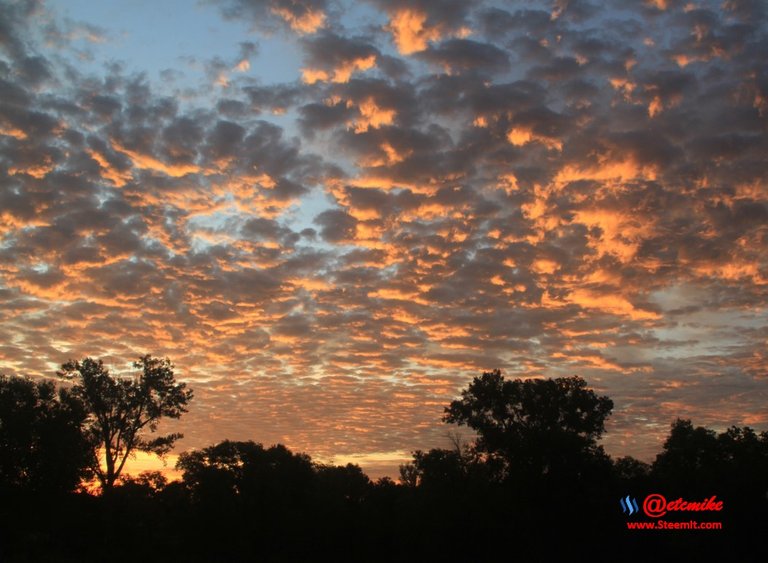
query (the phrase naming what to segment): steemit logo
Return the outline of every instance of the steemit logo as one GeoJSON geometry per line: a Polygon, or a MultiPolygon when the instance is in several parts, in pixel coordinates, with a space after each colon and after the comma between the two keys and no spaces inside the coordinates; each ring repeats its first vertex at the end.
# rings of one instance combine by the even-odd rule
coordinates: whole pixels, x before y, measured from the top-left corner
{"type": "Polygon", "coordinates": [[[620,498],[620,502],[622,509],[622,511],[630,516],[639,512],[639,508],[636,499],[632,498],[628,495],[626,497],[620,498]]]}

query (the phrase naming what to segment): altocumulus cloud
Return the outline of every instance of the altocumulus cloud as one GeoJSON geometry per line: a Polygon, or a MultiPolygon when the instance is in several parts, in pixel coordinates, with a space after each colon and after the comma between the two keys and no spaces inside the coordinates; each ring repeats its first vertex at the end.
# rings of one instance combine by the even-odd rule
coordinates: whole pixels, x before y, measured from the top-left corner
{"type": "Polygon", "coordinates": [[[399,454],[444,444],[439,414],[471,376],[498,366],[512,376],[582,375],[617,404],[607,444],[610,451],[648,457],[677,415],[716,427],[738,423],[765,428],[768,259],[768,74],[768,8],[759,0],[698,1],[398,2],[252,1],[208,1],[221,26],[247,25],[247,36],[201,66],[204,84],[176,90],[112,61],[99,67],[76,64],[99,56],[99,45],[120,40],[98,24],[62,19],[53,6],[33,1],[0,2],[0,364],[5,372],[48,374],[65,359],[99,355],[118,367],[144,351],[170,356],[197,392],[196,404],[182,425],[186,447],[200,447],[224,438],[280,441],[319,456],[352,456],[390,474],[399,454]],[[277,82],[252,70],[275,36],[292,45],[299,60],[293,80],[277,82]]]}

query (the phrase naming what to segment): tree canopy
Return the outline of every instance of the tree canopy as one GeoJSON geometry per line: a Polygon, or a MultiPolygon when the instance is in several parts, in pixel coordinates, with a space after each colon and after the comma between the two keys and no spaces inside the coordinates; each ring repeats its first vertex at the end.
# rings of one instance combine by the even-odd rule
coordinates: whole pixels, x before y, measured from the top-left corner
{"type": "Polygon", "coordinates": [[[252,441],[227,441],[199,450],[181,453],[176,467],[183,471],[183,479],[195,498],[204,503],[215,502],[234,493],[247,503],[262,503],[266,500],[282,502],[308,495],[314,479],[313,463],[308,455],[291,453],[284,445],[277,445],[267,448],[252,441]]]}
{"type": "Polygon", "coordinates": [[[479,452],[502,458],[506,464],[508,472],[533,476],[573,470],[575,466],[592,460],[606,458],[597,442],[606,428],[604,424],[613,407],[613,402],[606,396],[599,396],[579,377],[548,379],[506,380],[498,369],[475,378],[462,393],[461,399],[454,400],[445,410],[444,421],[468,426],[479,433],[475,446],[479,452]]]}
{"type": "Polygon", "coordinates": [[[708,492],[715,486],[722,491],[737,489],[750,491],[757,496],[768,496],[768,432],[757,433],[750,427],[732,427],[721,433],[701,426],[695,426],[688,419],[677,419],[671,426],[670,433],[653,465],[653,475],[681,490],[708,492]]]}
{"type": "Polygon", "coordinates": [[[147,438],[162,416],[180,417],[192,393],[174,381],[171,363],[146,357],[135,365],[144,369],[136,379],[112,378],[99,360],[65,363],[76,385],[56,390],[52,383],[0,376],[0,495],[11,502],[0,502],[0,561],[103,561],[116,555],[119,560],[250,561],[358,560],[495,561],[502,554],[526,560],[554,560],[595,557],[594,553],[628,553],[627,560],[646,561],[659,553],[682,560],[692,558],[756,561],[764,554],[763,527],[768,518],[768,433],[734,426],[721,433],[677,419],[653,466],[628,456],[611,461],[598,445],[612,402],[590,390],[581,378],[506,381],[497,370],[477,378],[447,408],[444,420],[476,429],[478,439],[469,445],[454,435],[452,449],[415,450],[412,462],[401,466],[401,484],[383,478],[374,484],[359,466],[318,463],[279,444],[267,447],[252,441],[226,441],[178,456],[182,481],[169,481],[158,472],[129,477],[119,474],[131,448],[161,451],[177,437],[147,438]],[[726,522],[711,542],[701,543],[702,534],[658,534],[630,544],[617,530],[643,516],[625,512],[618,501],[630,495],[640,503],[651,492],[696,500],[716,495],[728,509],[713,516],[726,522]],[[120,477],[108,495],[47,494],[72,491],[88,465],[110,445],[113,473],[102,468],[101,480],[120,477]],[[638,547],[647,545],[650,552],[636,557],[638,547]],[[61,526],[61,521],[88,523],[80,526],[61,526]],[[552,522],[565,523],[554,532],[552,522]]]}
{"type": "Polygon", "coordinates": [[[151,452],[162,455],[168,452],[182,435],[174,433],[149,439],[146,435],[155,433],[162,418],[178,418],[187,411],[186,406],[194,394],[182,383],[176,383],[172,363],[168,360],[145,355],[132,365],[142,372],[135,378],[114,378],[101,362],[88,357],[80,361],[70,361],[62,365],[58,376],[75,381],[71,393],[82,402],[88,415],[85,425],[85,433],[90,445],[91,466],[103,489],[111,489],[120,475],[128,458],[137,451],[151,452]],[[100,463],[103,454],[106,467],[100,463]]]}
{"type": "Polygon", "coordinates": [[[80,428],[86,417],[86,412],[81,402],[69,391],[62,389],[57,392],[53,383],[48,381],[35,382],[29,379],[18,377],[8,377],[0,375],[0,483],[2,487],[41,493],[65,492],[73,490],[86,475],[88,466],[87,445],[80,428]]]}

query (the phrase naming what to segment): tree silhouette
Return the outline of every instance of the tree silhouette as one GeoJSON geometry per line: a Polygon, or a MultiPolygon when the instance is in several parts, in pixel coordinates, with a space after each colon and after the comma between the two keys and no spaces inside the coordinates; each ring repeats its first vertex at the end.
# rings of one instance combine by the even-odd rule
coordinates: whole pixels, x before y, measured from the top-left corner
{"type": "Polygon", "coordinates": [[[768,501],[768,431],[763,431],[759,435],[750,427],[739,427],[733,426],[717,436],[721,462],[726,469],[728,479],[734,486],[757,498],[763,497],[768,501]]]}
{"type": "Polygon", "coordinates": [[[156,431],[160,418],[178,418],[187,411],[186,406],[193,394],[184,383],[176,383],[171,362],[167,359],[160,359],[145,355],[132,365],[142,371],[136,379],[113,378],[101,361],[88,358],[63,364],[58,376],[76,380],[71,393],[81,400],[87,412],[86,431],[90,443],[91,467],[98,478],[103,490],[111,489],[122,471],[129,456],[138,451],[150,452],[162,455],[168,452],[182,435],[177,433],[146,440],[145,435],[156,431]],[[106,468],[102,468],[100,462],[103,450],[106,468]]]}
{"type": "Polygon", "coordinates": [[[648,464],[631,456],[623,456],[614,460],[613,465],[614,472],[617,478],[624,482],[632,483],[637,482],[642,482],[647,480],[652,467],[648,464]]]}
{"type": "Polygon", "coordinates": [[[478,451],[504,461],[508,475],[527,476],[577,474],[589,467],[592,462],[607,462],[607,457],[597,443],[604,430],[604,423],[614,404],[607,396],[599,396],[586,387],[586,382],[578,377],[551,379],[505,380],[499,370],[494,370],[474,379],[462,393],[462,399],[454,400],[445,410],[444,421],[468,426],[477,431],[478,437],[475,446],[478,451]]]}
{"type": "Polygon", "coordinates": [[[371,486],[371,481],[358,465],[350,463],[344,466],[314,464],[318,482],[317,484],[324,502],[328,504],[335,502],[360,503],[368,493],[371,486]]]}
{"type": "Polygon", "coordinates": [[[400,467],[400,479],[403,484],[412,487],[418,486],[426,488],[455,488],[460,486],[468,477],[470,473],[478,463],[478,459],[467,450],[451,449],[432,449],[427,452],[417,450],[413,452],[413,461],[400,467]]]}
{"type": "Polygon", "coordinates": [[[71,393],[64,389],[57,392],[52,382],[34,382],[26,378],[0,376],[0,484],[5,488],[44,493],[65,492],[73,490],[87,473],[88,463],[86,441],[81,428],[86,418],[86,412],[81,402],[71,393]]]}
{"type": "Polygon", "coordinates": [[[304,454],[294,454],[280,444],[265,449],[261,444],[250,441],[243,442],[227,440],[216,445],[190,452],[184,452],[180,456],[176,466],[183,471],[183,479],[196,501],[217,503],[226,497],[237,497],[245,503],[263,504],[269,501],[277,503],[307,498],[313,485],[314,473],[311,458],[304,454]]]}
{"type": "Polygon", "coordinates": [[[768,492],[768,432],[757,434],[749,427],[740,428],[734,426],[719,435],[713,430],[700,426],[696,427],[688,419],[677,419],[672,425],[662,451],[657,456],[653,466],[653,475],[682,490],[705,492],[713,490],[749,491],[755,497],[764,497],[768,492]]]}
{"type": "Polygon", "coordinates": [[[658,454],[653,466],[654,473],[663,477],[666,481],[674,483],[677,487],[686,487],[699,484],[691,481],[712,481],[712,476],[703,474],[712,472],[719,464],[720,455],[716,432],[710,429],[702,427],[694,427],[690,420],[678,419],[671,426],[670,433],[664,444],[662,452],[658,454]]]}

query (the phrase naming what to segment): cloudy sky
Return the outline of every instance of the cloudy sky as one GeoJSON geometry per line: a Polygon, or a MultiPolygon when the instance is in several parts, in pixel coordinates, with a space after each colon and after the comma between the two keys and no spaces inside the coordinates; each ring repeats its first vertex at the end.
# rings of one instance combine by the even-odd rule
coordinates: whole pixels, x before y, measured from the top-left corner
{"type": "Polygon", "coordinates": [[[500,367],[509,377],[580,375],[616,403],[604,443],[609,453],[651,460],[676,416],[719,429],[735,424],[768,429],[768,252],[768,5],[762,0],[568,0],[544,1],[426,0],[264,0],[150,1],[1,0],[0,5],[0,372],[49,377],[69,358],[102,357],[116,373],[130,371],[130,361],[145,353],[169,357],[196,394],[189,413],[172,428],[186,433],[178,449],[200,448],[227,438],[281,443],[321,459],[359,462],[370,474],[393,474],[412,449],[448,446],[442,410],[480,372],[500,367]]]}

